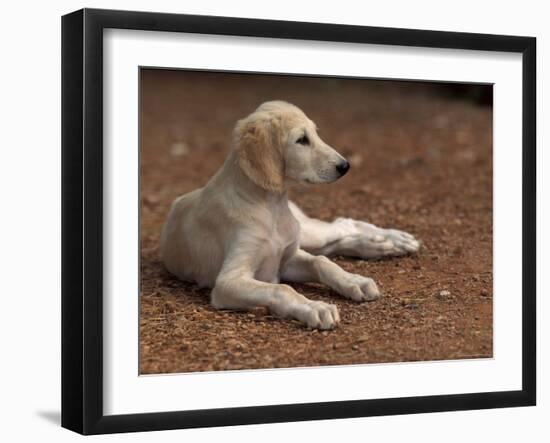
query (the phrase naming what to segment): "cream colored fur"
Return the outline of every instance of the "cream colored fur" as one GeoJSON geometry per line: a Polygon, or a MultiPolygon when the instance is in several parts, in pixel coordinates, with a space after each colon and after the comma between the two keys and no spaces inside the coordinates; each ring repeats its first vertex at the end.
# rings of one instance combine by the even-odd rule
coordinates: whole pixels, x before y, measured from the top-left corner
{"type": "Polygon", "coordinates": [[[212,288],[211,303],[219,309],[243,310],[263,306],[276,315],[296,319],[313,328],[327,329],[335,327],[340,319],[336,305],[308,299],[281,281],[294,282],[319,282],[327,285],[344,297],[360,302],[377,299],[380,292],[372,279],[345,271],[323,255],[339,254],[367,258],[404,254],[418,250],[419,244],[410,234],[395,230],[385,230],[364,222],[348,219],[338,219],[331,223],[309,218],[287,198],[288,187],[297,183],[329,183],[344,174],[346,160],[318,137],[315,124],[298,108],[286,102],[275,101],[265,103],[236,125],[232,150],[223,166],[205,187],[184,195],[174,201],[161,235],[161,256],[167,269],[182,280],[195,282],[204,287],[212,288]]]}

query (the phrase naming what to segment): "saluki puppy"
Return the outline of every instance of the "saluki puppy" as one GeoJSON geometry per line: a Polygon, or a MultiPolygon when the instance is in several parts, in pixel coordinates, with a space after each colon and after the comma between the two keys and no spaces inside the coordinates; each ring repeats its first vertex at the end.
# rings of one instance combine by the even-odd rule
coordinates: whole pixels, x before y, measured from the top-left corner
{"type": "Polygon", "coordinates": [[[374,300],[379,297],[379,290],[371,278],[347,272],[325,256],[337,254],[366,258],[400,255],[418,250],[420,244],[409,234],[395,230],[386,230],[367,223],[350,219],[339,219],[329,223],[307,217],[287,196],[288,187],[298,183],[331,183],[349,171],[349,163],[318,136],[315,124],[296,106],[280,101],[265,102],[254,113],[236,123],[232,148],[223,166],[204,187],[179,197],[173,203],[161,236],[161,255],[166,268],[180,279],[195,282],[202,287],[212,288],[211,304],[220,309],[245,310],[263,306],[277,316],[296,319],[311,328],[328,329],[335,327],[340,319],[336,305],[307,299],[290,286],[279,282],[319,282],[327,285],[340,295],[358,302],[374,300]]]}

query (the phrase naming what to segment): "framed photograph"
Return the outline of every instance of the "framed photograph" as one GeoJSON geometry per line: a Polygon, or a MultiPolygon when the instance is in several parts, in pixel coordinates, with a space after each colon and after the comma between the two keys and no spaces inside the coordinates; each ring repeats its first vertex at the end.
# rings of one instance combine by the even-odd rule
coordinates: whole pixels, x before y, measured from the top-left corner
{"type": "Polygon", "coordinates": [[[221,17],[83,9],[62,17],[62,426],[83,434],[93,434],[536,405],[536,277],[535,38],[221,17]]]}

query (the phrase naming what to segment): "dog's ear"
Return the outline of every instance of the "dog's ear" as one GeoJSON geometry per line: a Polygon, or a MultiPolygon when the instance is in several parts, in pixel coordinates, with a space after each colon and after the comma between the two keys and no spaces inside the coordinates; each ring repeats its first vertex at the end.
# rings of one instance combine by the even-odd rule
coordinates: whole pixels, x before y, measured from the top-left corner
{"type": "Polygon", "coordinates": [[[255,183],[266,190],[279,193],[284,191],[284,162],[280,137],[281,125],[279,120],[266,113],[256,112],[237,123],[235,130],[235,148],[237,152],[239,165],[245,174],[255,183]]]}

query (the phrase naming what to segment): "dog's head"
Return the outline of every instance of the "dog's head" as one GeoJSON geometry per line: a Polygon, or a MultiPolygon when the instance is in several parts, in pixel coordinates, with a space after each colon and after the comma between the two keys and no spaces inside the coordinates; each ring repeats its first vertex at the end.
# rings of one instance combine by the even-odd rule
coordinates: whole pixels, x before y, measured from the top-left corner
{"type": "Polygon", "coordinates": [[[235,129],[235,148],[238,154],[239,166],[250,179],[264,189],[275,192],[283,192],[288,185],[294,183],[330,183],[344,175],[349,170],[349,163],[335,150],[328,145],[318,136],[316,125],[297,107],[284,101],[271,101],[263,104],[253,113],[238,122],[235,129]]]}

